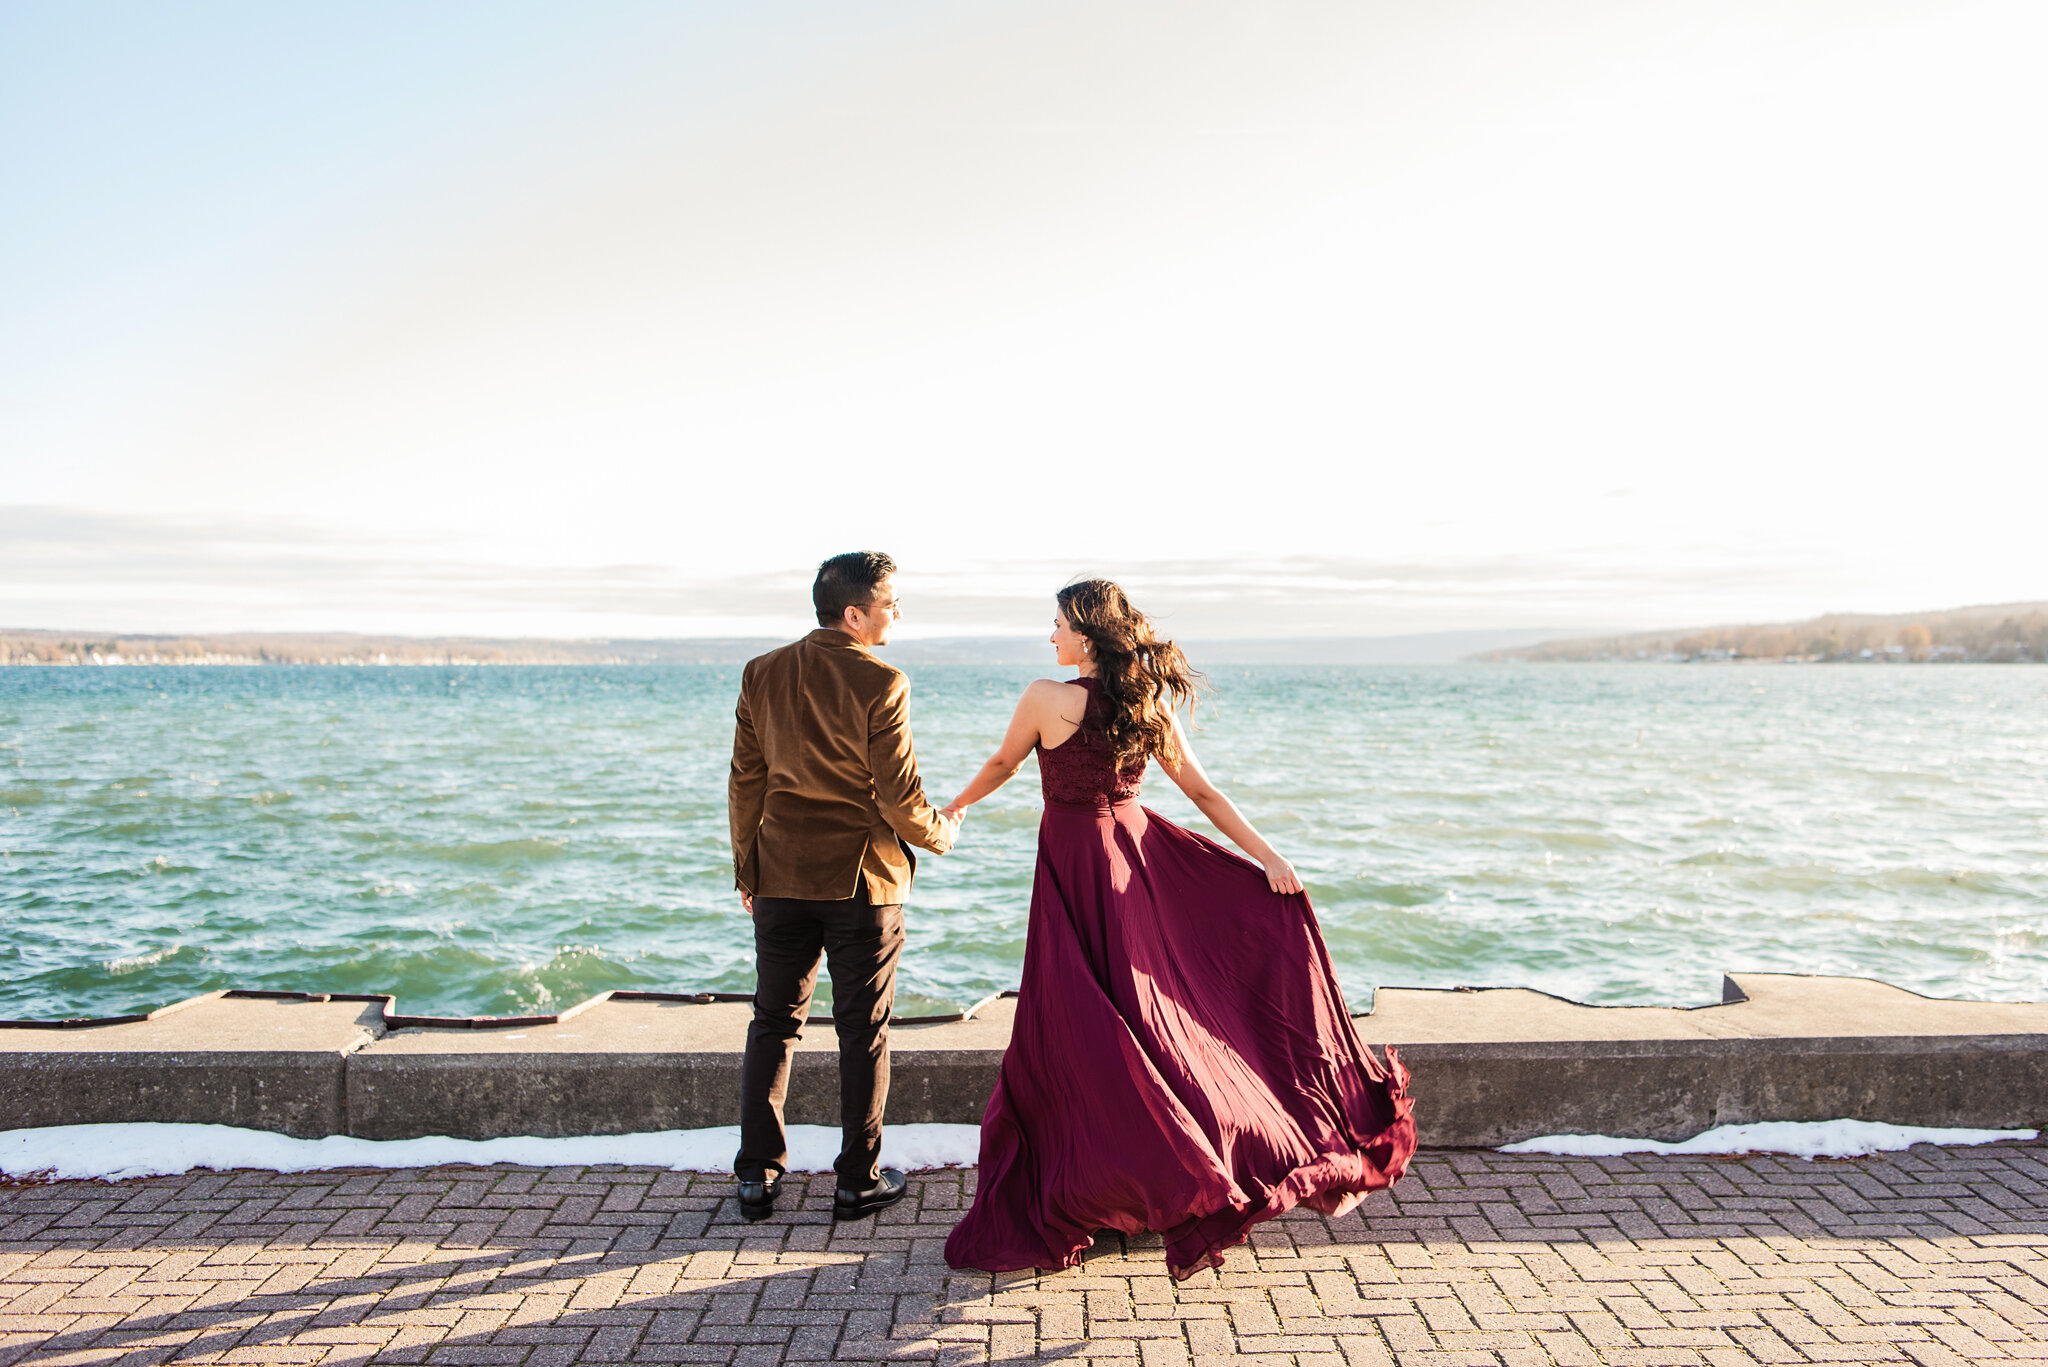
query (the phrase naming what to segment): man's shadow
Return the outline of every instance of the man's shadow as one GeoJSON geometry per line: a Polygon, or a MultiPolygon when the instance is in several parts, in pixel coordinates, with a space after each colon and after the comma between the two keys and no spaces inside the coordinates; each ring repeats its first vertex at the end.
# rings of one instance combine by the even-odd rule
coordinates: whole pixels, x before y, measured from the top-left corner
{"type": "MultiPolygon", "coordinates": [[[[958,1361],[1020,1362],[1078,1355],[1082,1342],[1053,1342],[1015,1353],[991,1346],[988,1332],[959,1338],[963,1325],[1036,1325],[1036,1311],[997,1303],[1004,1289],[1032,1287],[1035,1275],[954,1271],[938,1253],[947,1226],[917,1221],[921,1188],[898,1209],[835,1226],[829,1215],[833,1177],[809,1174],[800,1191],[787,1186],[774,1217],[745,1223],[729,1195],[688,1195],[663,1225],[637,1224],[654,1237],[611,1239],[607,1248],[568,1232],[485,1238],[477,1247],[403,1230],[313,1236],[303,1246],[263,1247],[265,1267],[334,1260],[353,1249],[433,1245],[402,1261],[375,1261],[354,1276],[317,1275],[295,1289],[260,1292],[273,1278],[208,1278],[209,1260],[224,1268],[245,1262],[254,1243],[245,1224],[179,1237],[164,1229],[127,1240],[101,1226],[49,1227],[4,1251],[73,1251],[91,1266],[119,1266],[118,1257],[208,1250],[208,1259],[181,1269],[179,1281],[248,1286],[180,1310],[59,1331],[2,1361],[186,1359],[238,1351],[285,1363],[302,1335],[341,1362],[633,1360],[643,1348],[701,1361],[704,1350],[744,1363],[748,1348],[773,1351],[772,1361],[863,1361],[908,1356],[943,1364],[958,1361]],[[635,1293],[647,1270],[680,1263],[677,1287],[635,1293]],[[812,1253],[830,1261],[795,1267],[745,1261],[782,1253],[812,1253]],[[692,1278],[690,1262],[706,1253],[722,1273],[692,1278]]],[[[66,1182],[0,1193],[0,1221],[44,1200],[105,1210],[110,1188],[125,1204],[150,1187],[187,1185],[190,1176],[109,1183],[66,1182]]],[[[236,1196],[301,1193],[365,1178],[394,1180],[390,1170],[364,1169],[265,1177],[264,1187],[225,1188],[236,1196]]],[[[406,1174],[407,1186],[442,1185],[535,1170],[503,1166],[442,1169],[406,1174]]],[[[178,1280],[151,1285],[148,1271],[112,1296],[178,1296],[178,1280]]],[[[1142,1250],[1106,1232],[1087,1256],[1090,1260],[1142,1250]]],[[[913,1173],[916,1185],[959,1177],[913,1173]]],[[[308,1213],[319,1209],[301,1195],[294,1204],[308,1213]]]]}

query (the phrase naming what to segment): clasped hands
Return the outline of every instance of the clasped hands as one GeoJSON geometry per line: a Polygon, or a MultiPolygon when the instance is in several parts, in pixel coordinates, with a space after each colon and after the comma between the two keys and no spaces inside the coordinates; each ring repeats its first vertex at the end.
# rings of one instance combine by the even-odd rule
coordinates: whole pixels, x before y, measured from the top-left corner
{"type": "MultiPolygon", "coordinates": [[[[936,813],[948,832],[949,845],[957,840],[964,822],[965,808],[954,803],[936,813]]],[[[750,917],[753,912],[753,897],[749,894],[741,892],[740,899],[743,910],[750,917]]]]}

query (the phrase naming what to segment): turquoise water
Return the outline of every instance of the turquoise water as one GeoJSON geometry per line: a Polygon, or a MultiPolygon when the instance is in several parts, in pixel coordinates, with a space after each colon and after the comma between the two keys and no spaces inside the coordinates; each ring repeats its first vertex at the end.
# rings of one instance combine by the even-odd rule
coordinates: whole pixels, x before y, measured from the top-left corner
{"type": "MultiPolygon", "coordinates": [[[[2048,668],[2002,667],[1590,666],[1218,668],[1197,744],[1214,777],[1303,871],[1354,1005],[1379,985],[1525,984],[1590,1002],[1713,1001],[1724,969],[1869,974],[1930,994],[2048,1000],[2048,668]]],[[[736,667],[497,668],[0,669],[0,1017],[117,1013],[221,987],[397,992],[402,1010],[470,1014],[554,1009],[606,988],[749,990],[749,929],[731,893],[723,795],[736,667]]],[[[926,862],[911,907],[899,1010],[941,1010],[1017,981],[1038,809],[1033,766],[1008,789],[974,810],[958,853],[926,862]]],[[[1030,669],[918,668],[912,714],[929,791],[950,798],[991,748],[1030,669]]],[[[1155,770],[1146,801],[1186,825],[1200,821],[1155,770]]]]}

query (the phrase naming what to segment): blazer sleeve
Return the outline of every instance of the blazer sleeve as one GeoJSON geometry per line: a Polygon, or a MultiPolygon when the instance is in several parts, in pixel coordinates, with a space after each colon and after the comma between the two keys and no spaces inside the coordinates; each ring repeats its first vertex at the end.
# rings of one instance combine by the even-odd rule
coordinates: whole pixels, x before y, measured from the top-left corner
{"type": "Polygon", "coordinates": [[[871,706],[868,739],[869,760],[878,810],[890,826],[906,843],[938,855],[947,852],[952,842],[941,819],[923,794],[908,721],[908,679],[897,673],[884,694],[871,706]]]}
{"type": "Polygon", "coordinates": [[[728,790],[728,800],[735,887],[750,894],[754,892],[754,855],[763,814],[768,769],[753,722],[750,700],[752,673],[751,665],[744,674],[736,710],[735,732],[728,790]]]}

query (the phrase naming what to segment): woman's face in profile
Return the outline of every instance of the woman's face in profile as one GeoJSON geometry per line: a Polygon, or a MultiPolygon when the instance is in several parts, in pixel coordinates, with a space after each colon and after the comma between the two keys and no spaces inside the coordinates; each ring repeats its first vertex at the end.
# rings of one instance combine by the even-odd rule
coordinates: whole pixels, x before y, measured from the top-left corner
{"type": "Polygon", "coordinates": [[[1056,663],[1061,666],[1078,666],[1088,658],[1085,646],[1086,637],[1074,629],[1064,613],[1056,608],[1053,631],[1050,640],[1056,650],[1056,663]]]}

